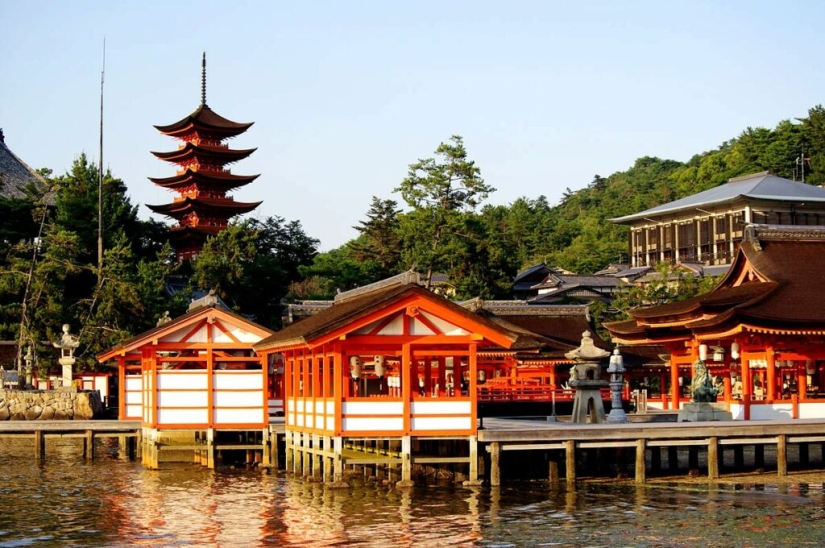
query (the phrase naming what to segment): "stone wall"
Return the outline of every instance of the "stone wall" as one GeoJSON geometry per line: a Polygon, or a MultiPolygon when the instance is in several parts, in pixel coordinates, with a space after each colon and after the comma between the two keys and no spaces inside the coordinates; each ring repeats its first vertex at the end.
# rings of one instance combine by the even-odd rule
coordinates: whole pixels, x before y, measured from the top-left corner
{"type": "Polygon", "coordinates": [[[60,389],[56,390],[0,390],[0,420],[86,420],[102,416],[103,410],[101,398],[98,391],[79,391],[75,389],[60,389]]]}

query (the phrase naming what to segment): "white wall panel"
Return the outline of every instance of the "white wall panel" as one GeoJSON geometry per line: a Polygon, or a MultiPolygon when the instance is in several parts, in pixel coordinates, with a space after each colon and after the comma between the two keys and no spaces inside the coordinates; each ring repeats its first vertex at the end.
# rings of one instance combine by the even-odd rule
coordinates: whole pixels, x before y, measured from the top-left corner
{"type": "Polygon", "coordinates": [[[414,401],[411,405],[411,410],[413,415],[436,415],[459,414],[469,414],[471,411],[471,401],[445,401],[414,401]]]}
{"type": "Polygon", "coordinates": [[[172,407],[205,407],[209,404],[206,391],[182,391],[164,390],[159,392],[158,397],[158,404],[161,409],[172,407]]]}
{"type": "Polygon", "coordinates": [[[158,425],[171,424],[204,424],[208,423],[208,413],[206,409],[198,410],[164,409],[159,407],[158,412],[158,425]]]}
{"type": "Polygon", "coordinates": [[[413,417],[411,421],[411,428],[413,431],[454,430],[469,430],[471,427],[470,417],[413,417]]]}
{"type": "Polygon", "coordinates": [[[262,424],[264,420],[263,409],[215,409],[214,414],[216,424],[262,424]]]}
{"type": "Polygon", "coordinates": [[[344,431],[403,431],[403,418],[373,418],[350,418],[344,417],[342,427],[344,431]]]}
{"type": "Polygon", "coordinates": [[[263,371],[259,370],[254,370],[250,371],[227,371],[215,372],[213,381],[215,389],[263,389],[263,371]]]}
{"type": "Polygon", "coordinates": [[[162,371],[158,372],[158,388],[162,390],[165,389],[207,389],[207,384],[208,378],[205,371],[196,371],[162,371]]]}
{"type": "Polygon", "coordinates": [[[351,401],[343,403],[343,415],[399,415],[403,413],[403,402],[397,401],[351,401]]]}

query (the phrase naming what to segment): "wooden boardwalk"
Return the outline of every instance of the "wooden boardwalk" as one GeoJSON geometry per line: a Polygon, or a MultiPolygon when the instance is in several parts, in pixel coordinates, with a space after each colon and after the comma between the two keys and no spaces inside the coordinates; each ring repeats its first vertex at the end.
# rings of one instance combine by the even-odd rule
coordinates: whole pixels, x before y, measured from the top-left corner
{"type": "MultiPolygon", "coordinates": [[[[485,418],[483,428],[478,433],[478,441],[487,445],[491,458],[490,480],[492,485],[501,485],[501,451],[563,450],[567,482],[575,483],[577,451],[590,449],[623,448],[635,450],[635,480],[640,483],[645,481],[649,459],[656,468],[663,447],[675,456],[675,450],[681,447],[688,448],[690,470],[698,469],[698,450],[706,451],[708,477],[712,479],[719,477],[720,451],[727,446],[740,447],[753,445],[758,468],[766,446],[775,446],[777,475],[787,476],[788,456],[788,445],[798,445],[801,460],[807,460],[808,444],[825,444],[825,419],[793,419],[764,421],[662,422],[614,424],[582,424],[509,418],[485,418]]],[[[553,479],[552,464],[549,478],[553,479]]]]}
{"type": "Polygon", "coordinates": [[[95,440],[101,438],[118,438],[121,448],[126,452],[133,455],[139,442],[141,427],[141,421],[96,420],[70,421],[66,420],[44,420],[40,421],[0,421],[0,439],[21,438],[31,438],[34,443],[34,457],[39,460],[45,458],[46,450],[46,439],[65,438],[82,438],[82,457],[89,459],[94,459],[95,440]]]}

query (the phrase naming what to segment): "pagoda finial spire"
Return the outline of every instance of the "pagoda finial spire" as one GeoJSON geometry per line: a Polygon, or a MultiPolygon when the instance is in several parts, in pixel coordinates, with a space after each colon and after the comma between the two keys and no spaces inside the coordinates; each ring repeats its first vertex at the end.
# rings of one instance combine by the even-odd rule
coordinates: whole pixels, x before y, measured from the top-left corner
{"type": "Polygon", "coordinates": [[[206,55],[203,51],[202,66],[202,91],[201,106],[207,106],[206,101],[206,55]]]}

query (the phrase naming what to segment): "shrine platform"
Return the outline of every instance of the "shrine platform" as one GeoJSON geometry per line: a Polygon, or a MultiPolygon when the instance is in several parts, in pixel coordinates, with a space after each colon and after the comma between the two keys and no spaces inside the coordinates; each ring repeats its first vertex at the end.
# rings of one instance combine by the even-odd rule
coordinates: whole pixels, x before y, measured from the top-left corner
{"type": "Polygon", "coordinates": [[[558,471],[563,468],[567,483],[575,483],[581,469],[579,463],[585,453],[604,450],[624,474],[623,465],[632,463],[633,475],[637,483],[645,483],[648,473],[661,473],[663,456],[670,470],[675,472],[686,467],[679,465],[680,452],[687,453],[687,473],[698,476],[701,464],[709,479],[719,478],[726,450],[732,451],[732,469],[739,472],[746,467],[743,449],[748,448],[751,456],[750,468],[759,471],[766,470],[766,448],[772,460],[767,462],[779,477],[787,475],[789,462],[801,468],[811,467],[811,448],[820,455],[819,465],[825,468],[825,419],[784,419],[764,421],[666,422],[632,422],[621,424],[581,424],[558,421],[512,418],[485,418],[477,439],[490,455],[490,485],[501,485],[502,472],[509,464],[503,454],[517,452],[542,452],[549,463],[548,480],[559,481],[558,471]]]}

